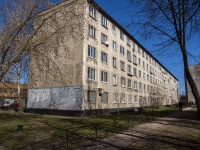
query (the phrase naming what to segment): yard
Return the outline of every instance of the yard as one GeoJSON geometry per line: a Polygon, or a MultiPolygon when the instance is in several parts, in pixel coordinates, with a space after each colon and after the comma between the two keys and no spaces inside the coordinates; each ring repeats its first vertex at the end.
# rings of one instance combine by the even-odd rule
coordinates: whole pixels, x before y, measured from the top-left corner
{"type": "Polygon", "coordinates": [[[142,123],[147,122],[154,118],[154,117],[166,115],[178,110],[173,107],[165,107],[167,108],[155,109],[151,110],[151,109],[141,113],[136,112],[132,112],[124,113],[119,115],[115,114],[109,115],[94,116],[81,118],[66,117],[56,116],[51,116],[31,114],[27,114],[22,112],[6,111],[0,110],[0,149],[33,149],[44,148],[49,149],[53,147],[56,149],[60,149],[60,146],[73,148],[79,146],[83,144],[88,144],[107,136],[114,133],[122,131],[135,126],[142,123]],[[23,125],[23,129],[21,126],[18,125],[23,125]]]}

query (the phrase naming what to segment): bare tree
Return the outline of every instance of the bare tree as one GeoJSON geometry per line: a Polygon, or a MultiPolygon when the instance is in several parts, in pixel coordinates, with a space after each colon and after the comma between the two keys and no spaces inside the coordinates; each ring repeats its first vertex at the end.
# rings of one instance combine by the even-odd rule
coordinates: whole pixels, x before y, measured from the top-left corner
{"type": "Polygon", "coordinates": [[[197,87],[191,75],[188,64],[188,58],[191,54],[190,55],[191,50],[190,50],[189,46],[194,40],[198,41],[199,31],[200,25],[199,27],[200,19],[199,21],[200,15],[200,4],[199,0],[166,0],[162,1],[156,0],[150,0],[146,1],[138,0],[130,0],[137,8],[133,10],[136,12],[134,16],[141,16],[134,18],[132,24],[136,24],[140,26],[139,32],[146,38],[155,37],[161,40],[158,44],[161,53],[165,51],[170,49],[169,54],[180,52],[182,55],[184,66],[184,71],[186,75],[187,80],[190,85],[197,104],[199,116],[200,116],[200,97],[198,92],[197,87]]]}

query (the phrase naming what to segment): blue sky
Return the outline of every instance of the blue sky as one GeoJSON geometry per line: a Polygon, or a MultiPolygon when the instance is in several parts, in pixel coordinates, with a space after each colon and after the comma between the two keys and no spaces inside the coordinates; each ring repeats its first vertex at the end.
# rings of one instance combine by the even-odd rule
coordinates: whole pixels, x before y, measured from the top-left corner
{"type": "MultiPolygon", "coordinates": [[[[179,81],[179,93],[185,92],[185,86],[183,69],[183,65],[182,56],[179,54],[170,56],[170,57],[165,55],[163,56],[162,56],[156,52],[155,51],[156,49],[153,44],[157,42],[155,41],[158,39],[151,39],[145,40],[140,37],[140,35],[136,34],[136,30],[135,32],[132,27],[131,29],[125,27],[126,30],[128,31],[148,50],[168,69],[179,81]]],[[[99,5],[109,14],[117,21],[123,26],[124,25],[128,22],[130,21],[130,15],[132,15],[128,12],[131,12],[133,8],[132,7],[130,4],[129,0],[95,0],[95,2],[99,5]]],[[[196,46],[192,48],[195,50],[193,54],[197,56],[200,53],[196,46]]],[[[190,58],[189,63],[191,65],[193,65],[195,63],[193,58],[190,58]]]]}

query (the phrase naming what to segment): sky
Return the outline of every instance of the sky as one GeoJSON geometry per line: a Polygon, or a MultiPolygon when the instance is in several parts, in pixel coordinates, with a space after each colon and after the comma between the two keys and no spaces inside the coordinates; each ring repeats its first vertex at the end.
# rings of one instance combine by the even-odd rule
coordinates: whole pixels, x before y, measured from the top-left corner
{"type": "MultiPolygon", "coordinates": [[[[185,93],[185,88],[184,73],[182,57],[181,55],[177,55],[167,56],[166,55],[162,56],[157,52],[155,52],[156,49],[154,45],[153,45],[156,41],[158,39],[151,39],[145,40],[140,37],[133,29],[133,27],[131,31],[128,27],[123,26],[130,21],[130,14],[132,7],[130,4],[129,0],[95,0],[96,3],[101,7],[109,14],[119,23],[138,41],[149,51],[156,57],[158,61],[166,67],[179,81],[179,92],[180,94],[185,93]]],[[[194,65],[195,62],[194,62],[193,58],[190,58],[189,65],[194,65]]],[[[195,54],[193,55],[197,55],[200,53],[199,50],[196,49],[195,54]]]]}

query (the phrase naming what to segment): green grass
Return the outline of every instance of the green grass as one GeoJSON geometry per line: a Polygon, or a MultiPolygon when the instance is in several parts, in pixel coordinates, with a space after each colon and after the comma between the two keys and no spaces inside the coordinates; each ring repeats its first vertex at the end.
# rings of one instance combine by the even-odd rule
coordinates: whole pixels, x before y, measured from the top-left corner
{"type": "MultiPolygon", "coordinates": [[[[0,149],[14,149],[27,146],[33,144],[35,147],[35,142],[43,141],[45,138],[50,140],[58,137],[57,141],[53,140],[55,143],[60,141],[60,139],[66,139],[66,131],[70,130],[69,136],[73,141],[75,145],[78,143],[83,143],[82,139],[78,138],[76,139],[71,132],[84,136],[93,137],[91,138],[96,138],[96,130],[97,132],[98,139],[105,137],[113,133],[107,131],[122,131],[129,128],[148,121],[154,117],[166,115],[175,111],[175,108],[169,107],[158,109],[150,109],[145,111],[140,114],[136,112],[121,113],[120,115],[115,114],[107,115],[94,116],[83,118],[73,118],[56,116],[52,116],[29,114],[25,114],[22,112],[12,112],[0,111],[0,141],[1,145],[0,149]],[[22,125],[20,124],[24,125],[23,131],[17,131],[17,125],[22,125]]],[[[51,142],[47,140],[46,143],[51,142]]],[[[85,139],[84,142],[85,145],[85,139]]]]}

